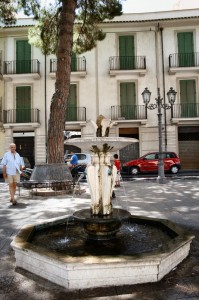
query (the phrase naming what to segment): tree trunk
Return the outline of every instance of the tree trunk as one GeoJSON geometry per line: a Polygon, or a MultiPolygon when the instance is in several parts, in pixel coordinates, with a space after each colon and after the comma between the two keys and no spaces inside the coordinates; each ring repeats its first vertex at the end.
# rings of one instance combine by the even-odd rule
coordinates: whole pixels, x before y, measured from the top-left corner
{"type": "Polygon", "coordinates": [[[50,109],[50,114],[48,126],[48,134],[47,155],[48,163],[59,163],[64,162],[64,135],[63,131],[65,130],[65,119],[67,103],[67,98],[69,94],[70,84],[71,66],[71,62],[73,39],[73,29],[75,17],[75,10],[77,6],[77,0],[62,0],[62,10],[60,16],[59,32],[59,36],[57,54],[57,68],[55,88],[55,93],[53,94],[50,109]]]}

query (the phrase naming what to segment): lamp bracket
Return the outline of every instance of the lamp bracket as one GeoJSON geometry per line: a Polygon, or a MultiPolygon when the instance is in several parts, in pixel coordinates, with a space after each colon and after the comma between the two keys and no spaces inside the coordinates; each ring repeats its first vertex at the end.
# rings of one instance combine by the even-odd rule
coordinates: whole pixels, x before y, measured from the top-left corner
{"type": "Polygon", "coordinates": [[[152,110],[156,109],[157,108],[157,104],[152,104],[154,103],[147,105],[146,104],[147,109],[152,110]]]}

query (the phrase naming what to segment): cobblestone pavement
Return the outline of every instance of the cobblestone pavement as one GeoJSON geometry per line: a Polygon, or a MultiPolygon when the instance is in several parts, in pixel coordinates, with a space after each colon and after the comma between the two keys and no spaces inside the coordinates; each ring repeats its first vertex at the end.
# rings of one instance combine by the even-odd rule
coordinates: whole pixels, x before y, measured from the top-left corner
{"type": "Polygon", "coordinates": [[[109,299],[164,300],[199,300],[199,178],[181,178],[176,180],[169,180],[165,185],[158,185],[155,180],[134,180],[122,183],[121,187],[116,189],[116,198],[113,204],[129,210],[132,214],[167,219],[175,222],[187,229],[196,236],[192,243],[189,257],[185,260],[159,282],[155,283],[123,286],[113,286],[105,288],[100,288],[81,290],[71,291],[58,286],[25,271],[19,270],[15,270],[15,260],[14,253],[10,245],[13,238],[24,224],[31,224],[59,216],[70,215],[76,210],[90,206],[89,194],[86,183],[82,183],[82,188],[86,191],[80,195],[69,195],[46,198],[47,197],[30,197],[28,192],[22,189],[16,206],[11,206],[9,202],[8,187],[6,183],[0,183],[0,300],[9,300],[13,299],[26,300],[49,300],[98,299],[102,300],[109,299]]]}

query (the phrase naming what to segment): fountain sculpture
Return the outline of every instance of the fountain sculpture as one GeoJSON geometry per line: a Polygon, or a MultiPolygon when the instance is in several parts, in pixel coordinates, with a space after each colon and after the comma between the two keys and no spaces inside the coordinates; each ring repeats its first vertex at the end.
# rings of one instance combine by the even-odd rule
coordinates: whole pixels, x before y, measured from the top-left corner
{"type": "Polygon", "coordinates": [[[133,284],[158,281],[162,278],[184,259],[189,253],[192,236],[168,220],[163,220],[133,216],[126,210],[113,207],[111,197],[116,177],[116,168],[110,163],[111,151],[115,152],[127,145],[138,141],[133,139],[115,137],[108,137],[109,129],[114,123],[100,115],[96,124],[92,122],[97,137],[74,139],[67,142],[79,147],[84,151],[93,151],[93,160],[91,165],[87,167],[87,176],[91,197],[91,204],[90,208],[77,211],[70,217],[61,218],[40,224],[25,226],[15,238],[12,244],[15,254],[17,267],[24,269],[69,289],[79,289],[104,286],[133,284]],[[147,236],[149,232],[147,226],[160,230],[152,239],[153,232],[151,238],[147,240],[145,249],[142,245],[144,241],[139,242],[139,236],[136,243],[136,230],[139,234],[139,226],[144,227],[147,236]],[[80,231],[82,223],[84,231],[80,231]],[[161,234],[161,240],[156,241],[161,234]]]}

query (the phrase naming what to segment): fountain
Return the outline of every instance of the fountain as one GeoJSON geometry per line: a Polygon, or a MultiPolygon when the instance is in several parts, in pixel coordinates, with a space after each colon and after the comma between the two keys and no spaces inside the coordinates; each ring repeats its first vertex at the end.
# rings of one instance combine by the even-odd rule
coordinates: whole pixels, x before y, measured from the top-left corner
{"type": "Polygon", "coordinates": [[[70,217],[65,217],[35,225],[29,225],[24,227],[15,238],[11,244],[15,252],[16,262],[17,267],[24,269],[69,289],[80,289],[116,285],[124,285],[158,281],[189,255],[190,246],[193,236],[183,230],[175,224],[167,220],[156,219],[133,216],[126,210],[113,207],[111,197],[116,177],[116,168],[110,163],[111,151],[115,152],[125,146],[138,141],[134,139],[108,137],[109,129],[113,124],[101,115],[94,126],[97,137],[89,138],[73,139],[69,142],[79,147],[85,151],[91,151],[93,155],[92,164],[87,167],[87,176],[91,197],[91,204],[90,208],[77,211],[70,217]]]}

